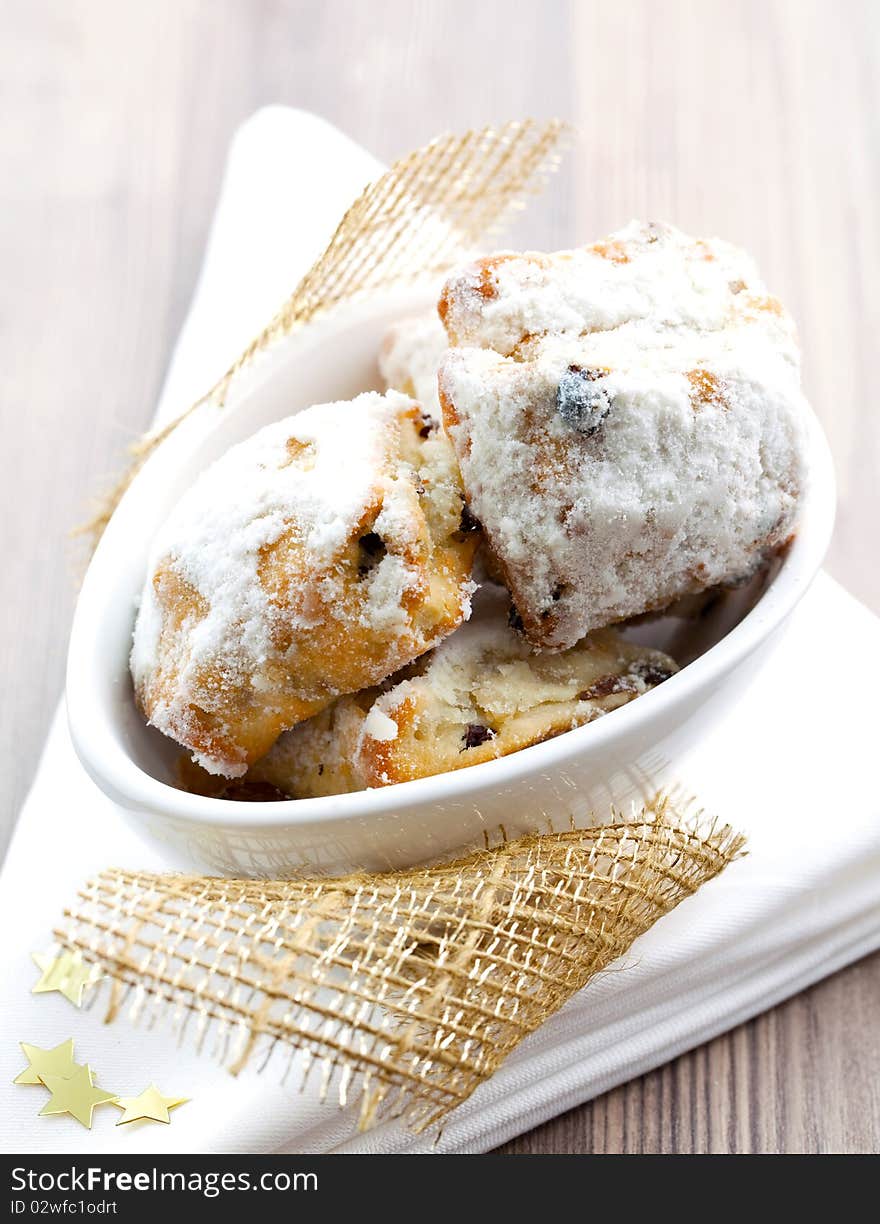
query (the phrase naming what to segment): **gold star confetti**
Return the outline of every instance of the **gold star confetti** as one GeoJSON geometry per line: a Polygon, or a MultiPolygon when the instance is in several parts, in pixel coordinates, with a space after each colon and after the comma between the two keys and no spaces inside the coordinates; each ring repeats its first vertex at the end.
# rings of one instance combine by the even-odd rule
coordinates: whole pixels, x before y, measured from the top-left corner
{"type": "Polygon", "coordinates": [[[115,1094],[107,1093],[93,1084],[93,1074],[89,1065],[79,1066],[73,1076],[66,1078],[50,1075],[40,1078],[51,1094],[51,1098],[40,1112],[40,1116],[62,1114],[68,1113],[85,1127],[91,1130],[93,1110],[100,1104],[113,1103],[117,1100],[115,1094]]]}
{"type": "Polygon", "coordinates": [[[44,1075],[56,1076],[62,1078],[70,1078],[80,1067],[74,1060],[74,1042],[72,1038],[51,1049],[46,1049],[24,1042],[19,1043],[29,1064],[12,1082],[21,1085],[42,1085],[44,1075]]]}
{"type": "Polygon", "coordinates": [[[122,1118],[117,1122],[117,1126],[141,1120],[152,1120],[166,1124],[170,1122],[170,1110],[188,1102],[189,1098],[164,1097],[152,1082],[138,1097],[118,1097],[114,1103],[124,1111],[122,1118]]]}
{"type": "Polygon", "coordinates": [[[41,971],[42,976],[32,989],[32,993],[60,992],[77,1007],[81,1007],[83,990],[103,977],[94,967],[83,963],[81,953],[77,952],[72,954],[66,951],[55,957],[46,954],[32,953],[32,959],[41,971]]]}

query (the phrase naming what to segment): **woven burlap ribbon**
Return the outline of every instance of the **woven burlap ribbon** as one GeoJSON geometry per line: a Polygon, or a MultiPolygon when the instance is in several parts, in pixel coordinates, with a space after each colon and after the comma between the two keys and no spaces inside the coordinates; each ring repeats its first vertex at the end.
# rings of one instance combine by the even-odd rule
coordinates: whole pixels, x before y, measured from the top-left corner
{"type": "MultiPolygon", "coordinates": [[[[417,1128],[436,1123],[488,1078],[518,1044],[664,914],[720,871],[741,851],[742,840],[728,828],[715,828],[665,799],[653,798],[631,818],[502,844],[445,865],[328,880],[257,881],[106,870],[82,890],[55,936],[107,975],[108,1019],[170,1020],[201,1044],[208,1041],[234,1069],[281,1060],[286,1069],[298,1051],[303,1077],[319,1064],[323,1093],[334,1087],[342,1103],[359,1097],[361,1126],[395,1111],[417,1128]]],[[[402,160],[362,194],[342,220],[329,246],[275,317],[203,401],[223,406],[238,373],[272,345],[345,300],[418,280],[435,280],[477,250],[554,166],[562,125],[529,121],[438,140],[402,160]]],[[[140,463],[175,429],[183,417],[137,443],[134,463],[92,523],[97,538],[140,463]]]]}
{"type": "Polygon", "coordinates": [[[238,1070],[251,1061],[262,1067],[272,1059],[286,1076],[294,1052],[302,1052],[301,1078],[317,1064],[323,1096],[333,1087],[342,1105],[358,1099],[361,1127],[389,1114],[403,1115],[416,1130],[437,1122],[492,1074],[517,1045],[655,922],[722,869],[741,851],[743,840],[728,828],[709,825],[664,798],[655,798],[635,817],[583,830],[523,838],[440,866],[332,879],[261,881],[106,870],[83,889],[55,934],[60,943],[106,974],[107,1019],[123,1015],[151,1026],[165,1019],[238,1070]]]}

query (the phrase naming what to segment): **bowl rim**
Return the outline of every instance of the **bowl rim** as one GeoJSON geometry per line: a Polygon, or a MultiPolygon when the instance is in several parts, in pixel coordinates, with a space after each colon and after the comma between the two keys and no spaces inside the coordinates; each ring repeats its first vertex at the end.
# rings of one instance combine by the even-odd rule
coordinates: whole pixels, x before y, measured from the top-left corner
{"type": "MultiPolygon", "coordinates": [[[[131,813],[167,817],[182,825],[253,831],[320,825],[327,827],[377,816],[393,816],[440,800],[447,804],[494,785],[501,789],[529,775],[538,776],[555,770],[573,755],[600,754],[625,717],[632,733],[658,716],[665,703],[682,701],[719,679],[748,657],[791,613],[819,571],[831,537],[835,510],[835,478],[827,440],[813,411],[807,411],[807,480],[796,535],[777,574],[752,609],[718,642],[656,689],[592,722],[500,758],[432,776],[347,794],[266,802],[222,800],[185,792],[150,775],[123,747],[107,703],[98,694],[85,662],[94,654],[87,644],[94,639],[101,595],[94,587],[103,581],[117,546],[112,524],[99,543],[84,578],[73,620],[68,651],[66,701],[71,739],[80,762],[101,790],[131,813]]],[[[141,468],[119,503],[129,509],[148,486],[155,459],[175,442],[173,434],[141,468]]],[[[322,330],[319,322],[307,330],[322,330]]]]}

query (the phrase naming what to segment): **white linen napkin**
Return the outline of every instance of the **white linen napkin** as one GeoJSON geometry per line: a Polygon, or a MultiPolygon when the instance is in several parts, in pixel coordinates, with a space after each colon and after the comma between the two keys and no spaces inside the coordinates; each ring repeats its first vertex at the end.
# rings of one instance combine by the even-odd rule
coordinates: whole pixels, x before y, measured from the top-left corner
{"type": "MultiPolygon", "coordinates": [[[[78,1012],[58,994],[31,995],[37,974],[29,953],[46,950],[63,905],[89,875],[109,865],[162,869],[161,856],[141,844],[78,764],[59,710],[0,878],[0,1032],[0,1150],[22,1152],[303,1152],[483,1151],[703,1042],[880,946],[880,807],[874,771],[876,712],[871,681],[880,653],[880,621],[823,574],[801,604],[774,655],[735,709],[678,764],[677,773],[710,810],[748,834],[750,852],[636,942],[622,965],[596,979],[519,1048],[496,1075],[448,1118],[439,1143],[389,1122],[359,1136],[352,1113],[319,1101],[315,1079],[300,1094],[297,1065],[280,1084],[281,1063],[247,1069],[235,1080],[211,1056],[210,1039],[200,1055],[169,1032],[133,1029],[124,1018],[105,1028],[99,1008],[78,1012]],[[24,1064],[17,1042],[53,1046],[73,1036],[78,1061],[91,1063],[100,1085],[121,1095],[136,1095],[153,1080],[165,1094],[191,1097],[167,1125],[113,1126],[120,1114],[110,1105],[98,1110],[90,1133],[69,1117],[37,1117],[46,1091],[10,1083],[24,1064]]],[[[200,283],[171,366],[160,409],[163,418],[184,407],[206,389],[285,296],[328,239],[344,208],[381,167],[343,135],[316,117],[274,106],[255,115],[235,137],[200,283]]]]}

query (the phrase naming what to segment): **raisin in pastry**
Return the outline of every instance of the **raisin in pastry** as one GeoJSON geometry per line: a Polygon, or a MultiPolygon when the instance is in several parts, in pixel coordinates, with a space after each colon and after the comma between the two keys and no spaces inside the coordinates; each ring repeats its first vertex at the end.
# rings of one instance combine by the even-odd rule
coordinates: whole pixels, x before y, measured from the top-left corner
{"type": "Polygon", "coordinates": [[[800,388],[798,351],[793,324],[777,300],[768,295],[748,255],[723,242],[692,239],[668,226],[633,224],[602,242],[558,254],[502,254],[481,260],[449,279],[438,306],[452,346],[440,361],[439,388],[447,431],[456,450],[471,511],[484,527],[487,544],[514,599],[518,622],[533,645],[562,650],[596,628],[664,607],[680,596],[746,577],[793,535],[804,478],[805,401],[800,388]]]}
{"type": "Polygon", "coordinates": [[[462,529],[462,499],[459,473],[443,431],[423,432],[423,407],[405,395],[366,393],[353,401],[317,406],[269,426],[227,452],[205,472],[179,502],[156,539],[135,629],[131,664],[137,700],[150,722],[191,751],[196,761],[210,772],[237,778],[272,745],[281,732],[322,709],[341,694],[372,686],[435,645],[468,615],[476,534],[462,529]]]}

